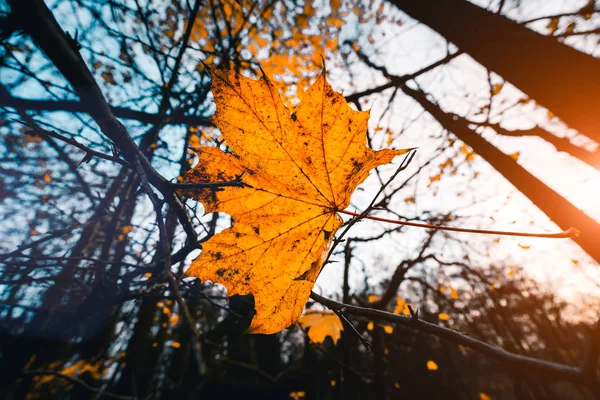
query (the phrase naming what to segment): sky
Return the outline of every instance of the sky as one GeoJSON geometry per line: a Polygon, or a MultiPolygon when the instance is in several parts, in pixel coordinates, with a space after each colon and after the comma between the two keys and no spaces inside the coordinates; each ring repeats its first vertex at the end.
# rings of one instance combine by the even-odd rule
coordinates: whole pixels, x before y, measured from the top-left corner
{"type": "MultiPolygon", "coordinates": [[[[456,176],[444,178],[430,186],[428,176],[423,176],[413,193],[407,193],[406,197],[417,195],[416,205],[400,202],[391,206],[406,217],[418,215],[424,210],[447,211],[458,209],[457,214],[465,217],[452,224],[457,226],[505,230],[544,232],[561,231],[547,217],[479,157],[461,166],[456,176]]],[[[488,247],[495,237],[461,233],[449,233],[478,250],[482,256],[471,255],[473,264],[480,263],[482,267],[492,262],[518,267],[526,274],[542,281],[546,287],[573,302],[591,293],[597,295],[599,278],[597,264],[570,240],[544,239],[502,238],[497,246],[488,247]]],[[[537,138],[505,138],[488,131],[482,135],[507,154],[520,153],[518,162],[552,188],[595,219],[600,220],[600,172],[564,153],[559,153],[550,145],[537,138]]],[[[349,23],[342,35],[358,40],[362,50],[395,75],[409,74],[447,55],[448,45],[444,38],[404,16],[402,26],[379,25],[371,33],[374,44],[368,43],[368,36],[349,23]]],[[[397,133],[391,147],[419,147],[418,154],[413,166],[404,173],[408,176],[438,151],[440,127],[412,101],[398,94],[391,111],[379,122],[392,91],[371,96],[364,108],[371,108],[370,132],[380,125],[397,133]]],[[[445,111],[470,116],[475,114],[474,104],[485,104],[489,89],[487,70],[466,55],[461,55],[446,66],[438,68],[417,79],[420,86],[433,95],[445,111]]],[[[373,286],[390,277],[398,263],[417,249],[425,234],[417,228],[407,228],[403,232],[360,250],[360,260],[353,267],[357,289],[366,282],[373,286]],[[364,265],[372,265],[365,273],[364,265]]],[[[507,129],[528,129],[537,124],[558,135],[581,141],[576,132],[568,129],[555,117],[549,118],[547,110],[532,103],[500,117],[499,112],[525,95],[493,72],[490,82],[504,85],[492,104],[491,114],[507,129]]],[[[578,10],[586,2],[578,1],[542,1],[530,0],[521,2],[521,8],[512,9],[508,1],[505,9],[510,17],[521,21],[545,15],[578,10]]],[[[356,68],[352,76],[341,69],[330,72],[331,85],[347,94],[377,86],[387,81],[380,73],[365,68],[356,68]]],[[[327,267],[318,280],[317,287],[323,291],[338,291],[342,281],[342,262],[327,267]]],[[[359,211],[368,204],[378,187],[377,179],[369,179],[352,199],[359,211]]],[[[598,35],[593,40],[585,39],[569,41],[593,54],[598,54],[598,35]]],[[[380,223],[365,221],[359,226],[361,232],[381,232],[380,223]]],[[[457,150],[445,148],[438,158],[441,163],[457,150]]],[[[444,254],[452,245],[439,240],[440,253],[444,254]]],[[[600,25],[600,17],[597,13],[586,25],[596,26],[600,25]]],[[[535,24],[534,28],[544,33],[547,20],[535,24]]],[[[376,144],[386,147],[385,128],[376,144]]],[[[596,144],[588,140],[587,145],[593,148],[596,144]]],[[[567,21],[558,28],[568,25],[567,21]]]]}

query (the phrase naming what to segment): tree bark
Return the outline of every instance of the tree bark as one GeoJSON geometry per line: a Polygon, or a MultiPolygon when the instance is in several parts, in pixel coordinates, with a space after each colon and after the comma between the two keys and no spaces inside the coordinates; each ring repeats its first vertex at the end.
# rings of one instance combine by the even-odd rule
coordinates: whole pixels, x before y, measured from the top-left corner
{"type": "Polygon", "coordinates": [[[600,247],[597,240],[600,236],[600,224],[577,208],[563,197],[550,188],[521,166],[510,156],[505,154],[478,134],[469,128],[467,121],[457,116],[446,113],[435,104],[428,100],[423,93],[405,86],[400,86],[403,92],[414,99],[446,129],[454,134],[462,141],[468,145],[528,198],[555,223],[563,230],[574,227],[581,231],[580,237],[574,239],[577,244],[600,264],[600,247]]]}
{"type": "Polygon", "coordinates": [[[559,42],[554,38],[539,34],[501,15],[492,13],[464,0],[446,0],[442,1],[430,0],[389,0],[404,12],[436,31],[490,70],[497,73],[542,105],[549,109],[571,127],[600,143],[600,131],[598,127],[600,104],[600,60],[576,50],[559,42]]]}

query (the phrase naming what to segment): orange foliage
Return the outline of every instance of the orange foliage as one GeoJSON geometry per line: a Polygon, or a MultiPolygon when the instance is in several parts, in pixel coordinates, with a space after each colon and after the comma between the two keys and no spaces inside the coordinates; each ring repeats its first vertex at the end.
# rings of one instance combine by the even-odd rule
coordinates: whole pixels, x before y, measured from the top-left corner
{"type": "Polygon", "coordinates": [[[397,155],[406,154],[406,150],[386,150],[374,151],[367,147],[365,134],[370,113],[351,110],[342,95],[334,91],[326,80],[324,71],[309,89],[294,114],[285,107],[271,81],[265,76],[257,82],[232,71],[210,70],[217,111],[212,120],[219,128],[231,152],[226,153],[215,147],[202,147],[198,154],[199,164],[184,177],[185,182],[206,182],[231,181],[242,175],[246,187],[234,187],[216,192],[208,190],[190,190],[184,191],[204,204],[206,212],[225,212],[233,217],[233,226],[216,235],[204,244],[200,257],[193,262],[186,274],[222,284],[227,287],[229,294],[254,294],[256,313],[248,332],[269,334],[280,331],[297,321],[320,272],[336,231],[343,222],[337,212],[349,206],[351,194],[375,166],[390,162],[397,155]]]}

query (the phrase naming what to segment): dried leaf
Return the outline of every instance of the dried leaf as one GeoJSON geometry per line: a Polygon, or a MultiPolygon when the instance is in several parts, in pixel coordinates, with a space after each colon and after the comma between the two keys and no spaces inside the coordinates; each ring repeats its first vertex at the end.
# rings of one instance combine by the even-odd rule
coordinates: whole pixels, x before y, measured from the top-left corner
{"type": "Polygon", "coordinates": [[[227,287],[229,295],[254,295],[256,313],[248,332],[269,334],[280,331],[297,321],[319,274],[336,230],[341,226],[342,220],[336,211],[346,208],[355,189],[376,166],[390,162],[397,155],[405,154],[408,150],[388,150],[374,151],[366,146],[366,133],[369,113],[352,110],[341,94],[335,92],[327,82],[324,71],[308,90],[292,116],[281,100],[270,80],[265,76],[257,81],[243,76],[233,71],[210,71],[217,112],[211,119],[220,129],[224,140],[231,152],[226,153],[215,147],[202,147],[198,154],[198,165],[185,176],[184,182],[232,181],[243,174],[244,187],[236,187],[217,192],[206,190],[189,190],[185,192],[204,204],[206,212],[226,212],[233,218],[233,225],[205,242],[200,257],[192,263],[186,275],[220,283],[227,287]]]}

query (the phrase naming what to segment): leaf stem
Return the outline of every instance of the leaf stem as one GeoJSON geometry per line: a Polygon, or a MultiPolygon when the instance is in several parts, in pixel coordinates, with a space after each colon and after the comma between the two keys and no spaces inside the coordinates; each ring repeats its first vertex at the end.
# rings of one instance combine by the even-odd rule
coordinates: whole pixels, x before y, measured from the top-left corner
{"type": "MultiPolygon", "coordinates": [[[[565,231],[554,233],[532,233],[507,231],[485,230],[433,225],[422,222],[403,221],[371,216],[363,216],[363,218],[378,221],[401,225],[411,226],[437,230],[469,233],[486,234],[510,236],[527,237],[552,238],[577,238],[581,232],[575,228],[571,227],[565,231]]],[[[360,218],[361,214],[345,210],[339,210],[340,213],[360,218]]]]}

